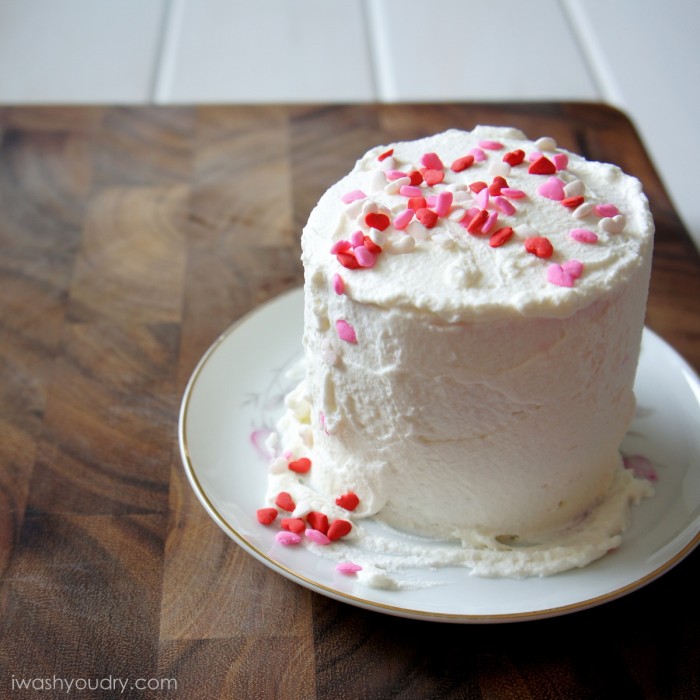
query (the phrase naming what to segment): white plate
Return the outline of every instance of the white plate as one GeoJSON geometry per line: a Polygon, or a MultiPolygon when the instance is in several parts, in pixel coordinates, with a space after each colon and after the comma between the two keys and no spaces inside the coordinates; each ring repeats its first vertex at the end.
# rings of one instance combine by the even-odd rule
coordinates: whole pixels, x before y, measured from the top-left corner
{"type": "Polygon", "coordinates": [[[632,522],[619,549],[584,568],[549,577],[516,580],[477,578],[461,567],[405,573],[405,580],[429,580],[432,586],[390,591],[371,588],[335,571],[335,563],[302,547],[285,547],[274,542],[275,529],[262,526],[256,521],[256,510],[263,505],[267,463],[261,443],[281,412],[281,401],[289,386],[286,369],[300,356],[303,312],[302,290],[298,289],[271,300],[230,327],[203,356],[191,377],[182,401],[179,428],[180,449],[187,474],[196,494],[210,515],[232,539],[268,567],[297,583],[332,598],[364,608],[405,617],[454,622],[497,622],[544,618],[587,608],[627,594],[660,576],[692,551],[700,541],[700,382],[691,368],[662,340],[648,329],[644,332],[641,358],[635,390],[640,408],[623,446],[623,452],[647,456],[660,474],[655,496],[634,508],[632,522]]]}

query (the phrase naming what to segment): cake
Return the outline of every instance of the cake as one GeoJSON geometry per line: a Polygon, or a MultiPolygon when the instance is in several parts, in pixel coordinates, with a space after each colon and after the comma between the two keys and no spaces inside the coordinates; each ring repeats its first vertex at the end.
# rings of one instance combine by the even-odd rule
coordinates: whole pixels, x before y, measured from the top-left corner
{"type": "Polygon", "coordinates": [[[593,162],[562,149],[549,136],[532,141],[514,128],[479,126],[469,132],[454,129],[422,139],[375,147],[362,157],[351,172],[327,190],[311,213],[301,238],[304,285],[303,377],[287,398],[287,409],[278,426],[267,491],[269,517],[281,514],[285,532],[294,520],[299,534],[328,545],[328,528],[338,522],[329,539],[377,548],[363,525],[370,522],[410,538],[402,550],[374,552],[396,561],[463,564],[484,575],[544,575],[584,565],[618,546],[629,517],[629,506],[652,493],[649,485],[624,468],[620,447],[636,410],[633,389],[643,329],[653,244],[653,221],[640,182],[614,165],[593,162]]]}

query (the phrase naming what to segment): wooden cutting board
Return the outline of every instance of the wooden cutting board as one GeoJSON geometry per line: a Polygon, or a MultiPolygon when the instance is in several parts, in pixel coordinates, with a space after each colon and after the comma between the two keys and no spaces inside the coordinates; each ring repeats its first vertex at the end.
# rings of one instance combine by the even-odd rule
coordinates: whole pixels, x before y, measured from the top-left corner
{"type": "Polygon", "coordinates": [[[430,698],[697,697],[700,689],[700,642],[697,632],[698,552],[660,579],[623,599],[565,617],[505,625],[449,625],[390,617],[330,600],[294,584],[255,561],[222,533],[201,507],[184,476],[177,447],[177,416],[184,387],[197,361],[221,331],[262,302],[301,283],[299,232],[318,197],[372,145],[480,123],[514,125],[532,136],[551,135],[562,146],[593,159],[613,162],[640,178],[651,201],[657,232],[647,323],[696,368],[700,368],[700,259],[629,120],[620,112],[601,104],[512,104],[225,106],[148,108],[68,107],[0,108],[0,696],[38,697],[40,681],[103,683],[91,697],[117,697],[104,678],[132,683],[122,697],[253,698],[430,698]],[[133,685],[139,678],[154,686],[170,684],[170,692],[141,692],[133,685]],[[36,694],[18,689],[32,681],[36,694]]]}

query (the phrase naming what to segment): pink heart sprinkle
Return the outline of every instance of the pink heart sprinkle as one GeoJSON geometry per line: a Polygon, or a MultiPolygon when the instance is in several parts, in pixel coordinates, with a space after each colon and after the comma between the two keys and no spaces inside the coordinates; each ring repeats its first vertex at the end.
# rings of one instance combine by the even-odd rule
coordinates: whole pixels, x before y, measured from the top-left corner
{"type": "Polygon", "coordinates": [[[476,195],[476,202],[477,206],[481,209],[485,209],[488,207],[490,195],[489,194],[488,188],[484,188],[476,195]]]}
{"type": "Polygon", "coordinates": [[[601,217],[609,217],[611,218],[619,214],[618,208],[612,204],[608,203],[606,204],[600,204],[595,206],[594,209],[597,215],[601,217]]]}
{"type": "Polygon", "coordinates": [[[329,252],[334,255],[346,252],[350,250],[352,246],[350,241],[342,239],[334,243],[329,252]]]}
{"type": "Polygon", "coordinates": [[[583,271],[583,265],[580,261],[576,260],[570,260],[563,263],[562,268],[564,272],[570,275],[575,279],[579,278],[583,271]]]}
{"type": "Polygon", "coordinates": [[[287,546],[296,545],[301,542],[301,537],[297,534],[290,531],[282,530],[276,534],[275,538],[278,543],[287,546]]]}
{"type": "Polygon", "coordinates": [[[343,202],[348,204],[361,199],[365,199],[366,195],[362,190],[354,190],[349,192],[342,195],[341,199],[343,202]]]}
{"type": "Polygon", "coordinates": [[[513,204],[504,197],[499,195],[499,196],[494,197],[493,202],[497,209],[498,209],[503,213],[510,216],[515,213],[516,209],[513,204]]]}
{"type": "Polygon", "coordinates": [[[366,247],[363,244],[354,249],[354,253],[357,261],[362,268],[372,268],[376,263],[377,256],[366,247]]]}
{"type": "Polygon", "coordinates": [[[305,531],[305,534],[308,539],[313,542],[320,545],[328,545],[331,541],[326,535],[319,531],[308,527],[305,531]]]}
{"type": "Polygon", "coordinates": [[[469,155],[473,155],[475,162],[482,162],[486,160],[487,156],[485,152],[480,148],[475,147],[469,151],[469,155]]]}
{"type": "Polygon", "coordinates": [[[501,194],[509,198],[513,199],[517,199],[526,197],[526,193],[520,189],[514,188],[501,188],[501,194]]]}
{"type": "Polygon", "coordinates": [[[538,187],[538,193],[543,196],[552,200],[561,201],[565,197],[563,181],[555,177],[551,177],[538,187]]]}
{"type": "Polygon", "coordinates": [[[491,150],[499,150],[503,148],[503,144],[499,142],[494,140],[484,139],[479,142],[479,147],[484,149],[491,150]]]}
{"type": "Polygon", "coordinates": [[[342,295],[344,292],[344,282],[340,274],[336,273],[333,276],[332,281],[333,289],[337,295],[342,295]]]}
{"type": "Polygon", "coordinates": [[[407,185],[402,185],[399,191],[400,195],[408,197],[412,197],[421,196],[422,192],[421,188],[417,186],[407,185]]]}
{"type": "Polygon", "coordinates": [[[595,243],[598,239],[598,235],[594,232],[590,230],[581,228],[575,228],[570,231],[570,236],[575,240],[582,243],[595,243]]]}
{"type": "Polygon", "coordinates": [[[359,230],[352,233],[350,237],[350,242],[353,248],[354,248],[364,243],[364,231],[359,230]]]}
{"type": "Polygon", "coordinates": [[[451,204],[452,206],[453,196],[452,192],[448,191],[441,191],[437,196],[435,205],[435,209],[436,213],[440,216],[447,216],[450,210],[451,204]]]}
{"type": "Polygon", "coordinates": [[[552,156],[552,160],[557,170],[563,170],[567,168],[568,164],[568,156],[563,153],[557,153],[552,156]]]}
{"type": "Polygon", "coordinates": [[[393,224],[396,229],[401,230],[405,228],[410,222],[413,217],[415,213],[413,209],[406,209],[395,217],[393,224]]]}
{"type": "Polygon", "coordinates": [[[337,333],[339,338],[349,343],[356,343],[357,341],[356,334],[354,328],[345,320],[340,319],[336,321],[336,327],[337,333]]]}
{"type": "Polygon", "coordinates": [[[336,565],[335,569],[339,572],[346,575],[352,575],[362,570],[362,566],[349,561],[345,562],[341,562],[336,565]]]}
{"type": "Polygon", "coordinates": [[[442,170],[444,166],[441,160],[437,154],[433,152],[425,153],[421,158],[421,164],[425,167],[429,169],[442,170]]]}
{"type": "Polygon", "coordinates": [[[486,234],[490,232],[495,226],[498,220],[498,211],[490,211],[486,220],[481,227],[481,233],[486,234]]]}
{"type": "Polygon", "coordinates": [[[572,275],[563,270],[562,266],[555,263],[547,267],[547,278],[549,282],[562,287],[573,287],[574,279],[572,275]]]}
{"type": "Polygon", "coordinates": [[[387,170],[386,173],[386,177],[388,181],[396,180],[408,176],[408,174],[402,171],[398,170],[387,170]]]}

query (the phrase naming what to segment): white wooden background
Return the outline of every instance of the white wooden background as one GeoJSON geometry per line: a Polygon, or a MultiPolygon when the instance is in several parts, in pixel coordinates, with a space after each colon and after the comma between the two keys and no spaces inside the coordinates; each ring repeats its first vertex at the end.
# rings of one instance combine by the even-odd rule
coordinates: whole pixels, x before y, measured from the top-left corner
{"type": "Polygon", "coordinates": [[[347,0],[0,0],[0,104],[74,103],[173,104],[206,102],[231,103],[329,101],[333,102],[569,99],[603,101],[623,109],[636,125],[686,225],[700,248],[700,201],[695,184],[700,142],[695,132],[700,119],[700,4],[695,0],[347,0]]]}

